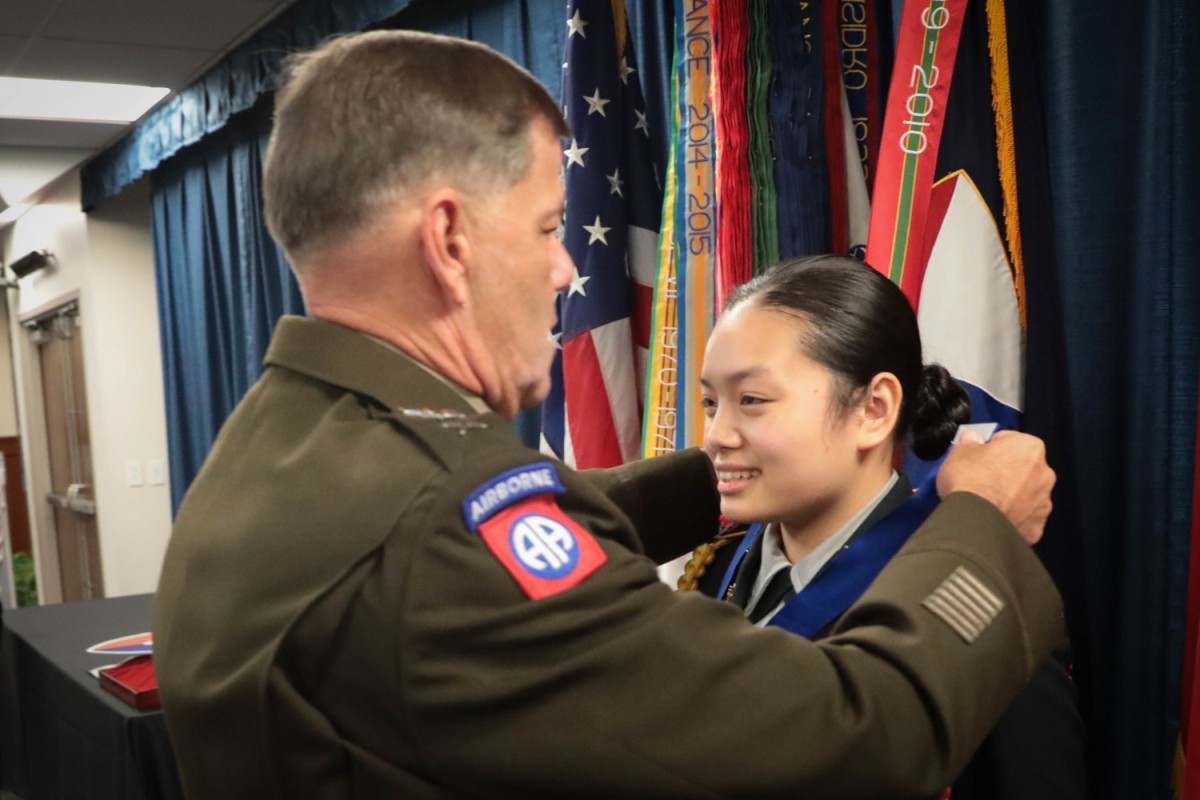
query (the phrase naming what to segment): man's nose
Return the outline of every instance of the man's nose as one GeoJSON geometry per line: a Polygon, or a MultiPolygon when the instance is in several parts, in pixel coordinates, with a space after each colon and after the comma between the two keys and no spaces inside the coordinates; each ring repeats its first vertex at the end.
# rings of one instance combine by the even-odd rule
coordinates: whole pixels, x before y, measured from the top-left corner
{"type": "Polygon", "coordinates": [[[556,239],[555,247],[557,251],[554,260],[551,277],[553,287],[557,292],[567,286],[573,277],[575,269],[574,262],[562,242],[556,239]]]}

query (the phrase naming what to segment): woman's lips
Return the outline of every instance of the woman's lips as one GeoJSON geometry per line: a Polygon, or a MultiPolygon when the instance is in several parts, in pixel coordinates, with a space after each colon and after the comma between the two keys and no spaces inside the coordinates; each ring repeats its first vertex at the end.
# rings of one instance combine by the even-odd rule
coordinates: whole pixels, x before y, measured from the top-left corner
{"type": "Polygon", "coordinates": [[[717,490],[721,495],[735,494],[744,490],[756,478],[760,475],[760,471],[752,468],[740,467],[719,466],[715,469],[717,477],[717,490]]]}

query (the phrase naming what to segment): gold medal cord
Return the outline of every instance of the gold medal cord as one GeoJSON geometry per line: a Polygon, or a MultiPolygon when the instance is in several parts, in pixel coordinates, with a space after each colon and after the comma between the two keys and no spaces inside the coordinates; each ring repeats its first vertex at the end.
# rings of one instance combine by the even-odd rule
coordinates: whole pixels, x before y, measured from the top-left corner
{"type": "Polygon", "coordinates": [[[718,550],[741,537],[745,533],[744,529],[722,534],[712,541],[704,543],[694,549],[690,558],[686,564],[683,573],[677,581],[677,590],[682,591],[693,591],[697,589],[699,580],[705,573],[707,568],[713,561],[718,550]]]}

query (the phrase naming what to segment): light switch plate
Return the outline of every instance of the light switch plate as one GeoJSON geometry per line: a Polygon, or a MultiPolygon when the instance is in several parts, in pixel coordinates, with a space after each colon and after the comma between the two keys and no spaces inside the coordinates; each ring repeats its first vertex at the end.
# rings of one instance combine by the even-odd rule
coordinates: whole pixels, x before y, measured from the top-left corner
{"type": "Polygon", "coordinates": [[[128,487],[140,487],[144,485],[142,462],[135,460],[126,461],[126,482],[128,487]]]}

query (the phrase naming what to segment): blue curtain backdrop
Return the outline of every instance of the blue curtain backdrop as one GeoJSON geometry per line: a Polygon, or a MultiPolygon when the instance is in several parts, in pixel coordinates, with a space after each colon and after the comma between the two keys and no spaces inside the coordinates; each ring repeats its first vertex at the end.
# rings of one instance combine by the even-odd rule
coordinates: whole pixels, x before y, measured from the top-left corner
{"type": "MultiPolygon", "coordinates": [[[[1091,725],[1094,796],[1108,800],[1170,796],[1170,760],[1177,726],[1197,380],[1200,363],[1200,207],[1191,190],[1200,184],[1200,158],[1192,142],[1200,124],[1200,5],[1190,0],[1151,0],[1136,9],[1110,2],[1012,0],[1012,42],[1043,93],[1044,120],[1018,112],[1020,126],[1044,127],[1048,153],[1032,173],[1025,158],[1021,186],[1042,180],[1052,197],[1046,240],[1033,246],[1053,248],[1060,273],[1030,282],[1030,341],[1065,338],[1066,367],[1031,351],[1029,417],[1051,444],[1060,474],[1060,509],[1078,508],[1079,521],[1042,548],[1065,592],[1082,674],[1080,688],[1091,725]],[[1054,387],[1065,371],[1074,394],[1069,398],[1054,387]]],[[[228,411],[258,374],[269,333],[279,314],[300,312],[300,301],[281,254],[266,237],[260,216],[261,155],[270,120],[264,101],[188,147],[200,108],[144,134],[167,154],[143,163],[116,155],[85,172],[85,196],[101,199],[154,166],[154,220],[174,496],[177,504],[228,411]]],[[[377,26],[430,30],[484,41],[524,64],[557,95],[565,29],[561,4],[521,0],[417,2],[371,0],[372,9],[404,9],[377,26]]],[[[628,7],[654,134],[663,153],[672,3],[629,0],[628,7]]],[[[231,74],[207,84],[212,110],[234,107],[219,92],[260,79],[231,74]]],[[[307,41],[333,31],[270,33],[271,41],[307,41]]],[[[300,0],[297,13],[334,4],[329,0],[300,0]]]]}
{"type": "MultiPolygon", "coordinates": [[[[562,5],[536,0],[514,0],[418,2],[412,14],[402,15],[413,0],[300,0],[234,50],[197,81],[180,92],[124,138],[88,163],[82,170],[82,206],[88,211],[179,152],[221,129],[235,116],[252,108],[276,88],[281,61],[288,53],[309,48],[331,35],[372,28],[410,28],[481,40],[525,65],[557,95],[560,77],[558,63],[563,52],[564,18],[562,5]]],[[[673,16],[671,0],[629,0],[627,6],[643,80],[649,120],[661,123],[665,107],[671,54],[661,43],[669,41],[673,16]]],[[[665,142],[665,125],[656,124],[657,138],[665,142]]]]}
{"type": "Polygon", "coordinates": [[[180,92],[133,131],[82,169],[82,206],[88,211],[184,148],[217,131],[238,114],[250,109],[275,88],[281,59],[289,52],[309,48],[330,35],[365,29],[406,7],[411,0],[297,0],[276,18],[221,60],[197,81],[180,92]]]}
{"type": "Polygon", "coordinates": [[[1150,0],[1138,5],[1058,0],[1035,5],[1039,57],[1043,72],[1050,166],[1074,420],[1082,520],[1081,547],[1092,677],[1093,751],[1096,796],[1110,800],[1170,797],[1170,761],[1178,720],[1198,368],[1200,357],[1200,162],[1195,141],[1200,125],[1200,5],[1191,0],[1150,0]]]}
{"type": "Polygon", "coordinates": [[[239,120],[206,140],[204,146],[186,150],[152,173],[153,228],[162,344],[173,509],[177,509],[184,492],[205,458],[222,422],[260,373],[260,365],[275,321],[282,315],[304,312],[299,292],[282,253],[268,235],[262,213],[261,173],[270,116],[261,112],[239,120]]]}

